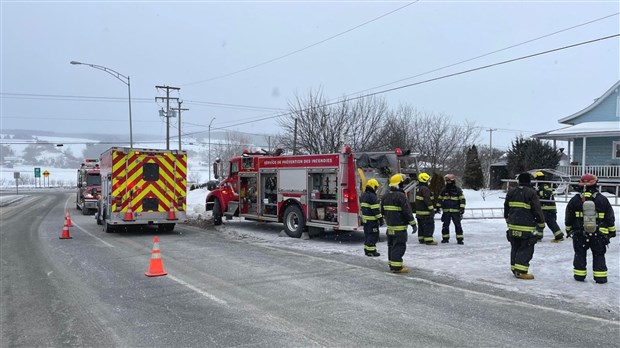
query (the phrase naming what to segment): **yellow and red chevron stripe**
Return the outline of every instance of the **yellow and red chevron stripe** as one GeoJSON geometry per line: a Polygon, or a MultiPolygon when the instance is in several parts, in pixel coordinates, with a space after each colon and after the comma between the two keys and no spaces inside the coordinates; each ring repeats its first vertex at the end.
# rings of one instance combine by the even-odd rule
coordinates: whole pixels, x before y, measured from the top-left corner
{"type": "Polygon", "coordinates": [[[130,201],[133,212],[141,212],[145,211],[142,204],[144,199],[157,199],[157,210],[147,210],[150,211],[165,212],[169,211],[171,202],[177,211],[184,211],[186,207],[186,186],[187,158],[186,153],[174,153],[160,150],[156,151],[140,150],[127,153],[115,150],[112,154],[112,193],[114,197],[122,196],[119,208],[115,199],[113,202],[112,211],[127,211],[130,201]],[[152,164],[151,169],[156,167],[156,175],[150,178],[145,178],[145,169],[146,164],[152,164]]]}

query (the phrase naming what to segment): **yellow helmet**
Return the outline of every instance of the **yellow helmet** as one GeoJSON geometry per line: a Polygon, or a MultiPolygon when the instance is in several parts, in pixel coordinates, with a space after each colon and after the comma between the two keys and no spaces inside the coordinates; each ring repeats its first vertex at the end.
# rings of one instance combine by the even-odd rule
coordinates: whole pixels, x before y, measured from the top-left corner
{"type": "Polygon", "coordinates": [[[418,181],[421,183],[427,183],[430,179],[430,175],[426,173],[423,172],[418,175],[418,181]]]}
{"type": "Polygon", "coordinates": [[[372,178],[367,181],[366,186],[372,188],[374,190],[375,190],[379,187],[379,183],[376,179],[372,178]]]}
{"type": "Polygon", "coordinates": [[[404,178],[402,174],[399,173],[392,176],[389,181],[389,186],[397,186],[404,181],[404,178]]]}
{"type": "Polygon", "coordinates": [[[539,171],[538,171],[534,173],[533,177],[536,178],[540,177],[544,177],[546,175],[543,172],[539,171]]]}

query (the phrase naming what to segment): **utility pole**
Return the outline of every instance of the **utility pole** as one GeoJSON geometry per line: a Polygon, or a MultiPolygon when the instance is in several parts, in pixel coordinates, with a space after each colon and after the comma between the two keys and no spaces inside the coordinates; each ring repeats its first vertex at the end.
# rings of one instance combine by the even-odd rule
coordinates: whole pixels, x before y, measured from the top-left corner
{"type": "Polygon", "coordinates": [[[177,91],[181,89],[179,87],[161,86],[156,86],[157,89],[166,89],[166,97],[155,97],[155,100],[166,100],[166,111],[165,115],[166,119],[166,150],[170,149],[169,141],[170,143],[170,134],[169,136],[170,126],[170,100],[173,99],[178,101],[180,98],[170,98],[170,90],[175,90],[177,91]]]}
{"type": "Polygon", "coordinates": [[[181,125],[182,125],[181,115],[182,111],[188,111],[189,109],[181,107],[183,102],[184,101],[177,100],[178,106],[178,108],[174,108],[172,109],[178,111],[178,142],[179,144],[178,149],[180,150],[182,149],[181,144],[181,137],[182,129],[181,125]]]}
{"type": "Polygon", "coordinates": [[[297,118],[295,118],[294,121],[294,131],[293,148],[293,155],[296,155],[296,151],[297,133],[297,118]]]}
{"type": "Polygon", "coordinates": [[[497,131],[497,129],[494,129],[490,128],[485,131],[488,131],[490,134],[489,152],[488,165],[488,172],[487,170],[488,175],[487,184],[487,188],[491,189],[490,188],[491,172],[491,163],[493,150],[492,145],[492,135],[493,131],[497,131]]]}

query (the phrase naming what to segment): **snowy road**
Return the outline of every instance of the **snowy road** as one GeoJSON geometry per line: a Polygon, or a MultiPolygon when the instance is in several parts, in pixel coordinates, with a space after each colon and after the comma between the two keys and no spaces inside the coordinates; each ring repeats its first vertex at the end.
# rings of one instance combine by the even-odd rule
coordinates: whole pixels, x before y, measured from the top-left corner
{"type": "MultiPolygon", "coordinates": [[[[217,346],[462,346],[561,347],[608,346],[616,344],[620,326],[613,313],[585,303],[564,300],[565,296],[578,297],[577,292],[555,296],[539,295],[548,278],[525,283],[503,275],[506,261],[501,252],[488,253],[497,257],[500,271],[494,275],[495,266],[480,270],[480,282],[438,271],[444,261],[470,269],[464,256],[478,250],[501,248],[500,241],[488,234],[469,233],[464,247],[453,243],[432,248],[410,240],[407,263],[414,267],[409,275],[395,275],[387,272],[384,258],[367,258],[361,255],[361,240],[359,234],[329,235],[307,241],[278,236],[281,226],[236,220],[216,228],[179,227],[172,233],[158,235],[167,277],[145,278],[151,252],[154,230],[104,234],[91,216],[83,216],[75,210],[72,194],[49,193],[42,196],[34,195],[2,208],[0,223],[2,243],[2,346],[217,346]],[[59,240],[65,208],[70,208],[73,224],[71,240],[59,240]]],[[[576,285],[575,289],[607,289],[593,284],[572,282],[558,287],[576,285]]],[[[548,243],[541,246],[540,254],[558,252],[548,243]]],[[[380,252],[385,252],[385,243],[379,243],[380,252]]]]}

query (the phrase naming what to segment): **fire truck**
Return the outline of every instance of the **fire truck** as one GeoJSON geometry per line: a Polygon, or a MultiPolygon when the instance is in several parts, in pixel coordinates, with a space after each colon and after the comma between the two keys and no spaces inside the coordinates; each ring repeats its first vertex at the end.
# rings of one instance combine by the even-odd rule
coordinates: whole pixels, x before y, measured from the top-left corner
{"type": "Polygon", "coordinates": [[[180,150],[166,150],[113,147],[100,154],[100,167],[102,182],[102,189],[96,219],[98,224],[103,226],[106,233],[114,232],[122,228],[127,228],[135,226],[156,225],[161,232],[169,232],[173,230],[176,223],[187,223],[186,209],[187,161],[187,152],[180,150]]]}
{"type": "Polygon", "coordinates": [[[98,197],[101,192],[101,180],[99,163],[99,159],[85,159],[82,163],[80,168],[77,171],[77,187],[76,206],[78,210],[81,210],[83,215],[87,215],[93,213],[97,210],[97,205],[98,197]]]}
{"type": "Polygon", "coordinates": [[[378,152],[353,154],[349,146],[345,146],[340,153],[307,155],[277,155],[261,153],[247,153],[229,160],[228,175],[207,195],[205,209],[212,212],[214,225],[222,225],[222,218],[242,217],[251,220],[283,223],[285,231],[289,237],[298,238],[309,228],[338,231],[361,231],[361,211],[359,199],[368,179],[375,178],[380,182],[379,196],[388,191],[389,177],[400,171],[401,161],[409,154],[402,154],[399,148],[392,152],[378,152]]]}

